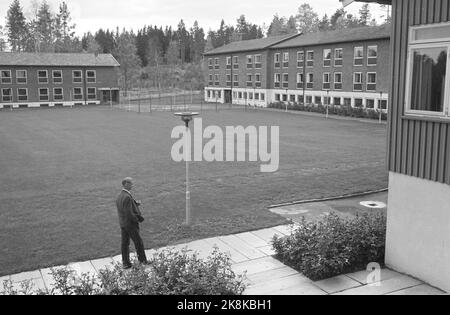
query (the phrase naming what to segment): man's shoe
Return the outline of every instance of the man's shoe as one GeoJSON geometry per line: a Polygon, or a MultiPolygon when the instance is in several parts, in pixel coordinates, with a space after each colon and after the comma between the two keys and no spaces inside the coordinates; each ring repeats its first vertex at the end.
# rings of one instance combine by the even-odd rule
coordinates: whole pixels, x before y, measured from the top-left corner
{"type": "Polygon", "coordinates": [[[123,267],[124,270],[127,270],[132,268],[132,265],[130,264],[124,264],[123,267]]]}

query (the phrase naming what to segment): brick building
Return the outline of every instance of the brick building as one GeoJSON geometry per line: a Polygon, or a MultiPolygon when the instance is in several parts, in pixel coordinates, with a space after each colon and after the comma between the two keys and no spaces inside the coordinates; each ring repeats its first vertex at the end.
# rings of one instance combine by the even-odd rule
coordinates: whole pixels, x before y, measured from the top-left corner
{"type": "Polygon", "coordinates": [[[121,66],[110,54],[64,54],[30,53],[16,53],[0,52],[0,108],[43,107],[82,105],[108,103],[117,103],[119,99],[119,93],[117,67],[121,66]]]}
{"type": "Polygon", "coordinates": [[[366,27],[333,31],[268,38],[257,40],[235,42],[205,53],[204,63],[207,87],[205,91],[205,100],[223,103],[245,104],[264,107],[273,102],[291,102],[317,104],[349,105],[359,107],[387,109],[390,50],[390,26],[379,27],[366,27]]]}

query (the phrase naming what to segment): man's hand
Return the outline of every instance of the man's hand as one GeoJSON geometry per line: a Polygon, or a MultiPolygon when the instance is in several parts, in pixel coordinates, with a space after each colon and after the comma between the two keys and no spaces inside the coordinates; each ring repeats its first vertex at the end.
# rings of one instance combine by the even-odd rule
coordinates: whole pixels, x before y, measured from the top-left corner
{"type": "Polygon", "coordinates": [[[139,215],[138,214],[137,218],[140,224],[141,223],[145,221],[145,220],[143,216],[139,215]]]}

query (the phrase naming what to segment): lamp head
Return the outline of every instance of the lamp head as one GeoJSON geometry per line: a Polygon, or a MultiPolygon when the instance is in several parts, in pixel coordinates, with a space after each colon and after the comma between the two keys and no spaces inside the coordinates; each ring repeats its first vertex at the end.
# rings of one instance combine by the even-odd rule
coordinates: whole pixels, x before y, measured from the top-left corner
{"type": "Polygon", "coordinates": [[[188,126],[189,122],[192,121],[193,117],[199,115],[199,113],[193,112],[179,112],[181,113],[176,113],[173,115],[180,117],[183,122],[188,126]]]}

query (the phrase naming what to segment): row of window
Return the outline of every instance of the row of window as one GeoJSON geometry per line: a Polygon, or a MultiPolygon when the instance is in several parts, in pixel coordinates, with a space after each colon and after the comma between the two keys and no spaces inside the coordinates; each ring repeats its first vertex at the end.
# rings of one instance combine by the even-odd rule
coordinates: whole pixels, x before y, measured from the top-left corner
{"type": "MultiPolygon", "coordinates": [[[[306,95],[306,104],[318,104],[329,105],[342,106],[340,105],[348,106],[352,106],[352,98],[331,97],[327,97],[306,95]]],[[[300,95],[275,94],[275,101],[282,102],[280,101],[293,103],[297,102],[303,104],[304,96],[300,95]]],[[[365,107],[370,109],[374,109],[376,103],[379,105],[376,107],[385,110],[387,109],[387,100],[377,100],[377,102],[373,99],[366,99],[365,107]]],[[[364,107],[364,102],[362,98],[353,98],[354,107],[364,107]]]]}
{"type": "MultiPolygon", "coordinates": [[[[246,56],[247,60],[247,69],[253,69],[251,68],[260,69],[262,68],[262,56],[263,55],[260,54],[256,55],[248,55],[246,56]]],[[[239,69],[239,56],[227,56],[226,59],[226,69],[231,69],[233,66],[233,69],[239,69]]],[[[220,69],[220,67],[219,58],[209,58],[208,61],[209,69],[220,69]]]]}
{"type": "MultiPolygon", "coordinates": [[[[2,102],[13,102],[13,88],[2,88],[1,91],[2,102]]],[[[56,86],[53,90],[53,101],[64,101],[64,89],[56,86]]],[[[17,88],[17,101],[21,102],[24,101],[28,101],[28,88],[17,88]]],[[[48,88],[39,88],[38,91],[39,101],[50,101],[50,96],[48,88]]],[[[73,93],[71,96],[72,100],[83,100],[83,88],[73,88],[73,93]]],[[[87,100],[97,100],[97,88],[87,88],[87,100]]]]}
{"type": "MultiPolygon", "coordinates": [[[[332,59],[334,59],[334,66],[339,67],[343,66],[344,48],[334,48],[334,58],[332,58],[333,54],[333,50],[328,48],[329,49],[323,49],[323,67],[331,67],[332,63],[332,59]]],[[[297,68],[303,68],[306,62],[306,67],[314,67],[315,57],[315,52],[312,50],[306,52],[306,59],[304,51],[297,51],[297,68]]],[[[274,56],[274,67],[277,68],[289,68],[290,53],[285,51],[282,55],[282,61],[281,58],[281,53],[276,53],[274,56]]],[[[367,51],[367,66],[376,66],[378,57],[378,45],[368,46],[367,51]]],[[[354,59],[353,66],[364,66],[364,49],[363,45],[358,47],[354,47],[354,59]]]]}
{"type": "MultiPolygon", "coordinates": [[[[0,82],[3,84],[13,84],[12,70],[0,70],[0,82]]],[[[28,70],[16,70],[16,84],[28,84],[28,70]]],[[[37,79],[39,84],[49,84],[49,70],[37,70],[37,79]]],[[[52,80],[53,84],[63,84],[63,70],[52,70],[52,80]]],[[[83,83],[83,70],[72,70],[72,83],[83,83]]],[[[86,70],[86,83],[96,83],[96,70],[86,70]]]]}

